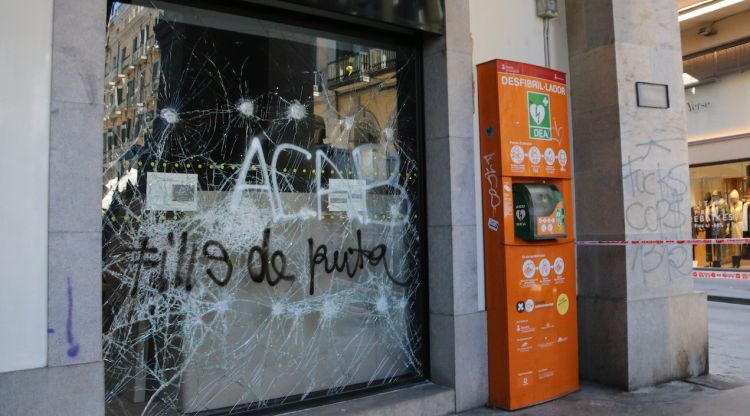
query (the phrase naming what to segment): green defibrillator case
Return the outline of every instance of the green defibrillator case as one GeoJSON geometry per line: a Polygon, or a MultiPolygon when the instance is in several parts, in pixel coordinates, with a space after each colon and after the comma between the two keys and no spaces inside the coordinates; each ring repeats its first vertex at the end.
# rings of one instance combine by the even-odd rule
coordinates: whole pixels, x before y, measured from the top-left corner
{"type": "Polygon", "coordinates": [[[514,230],[517,237],[527,241],[536,241],[565,238],[567,235],[563,195],[555,185],[536,183],[516,183],[512,187],[514,210],[514,230]]]}

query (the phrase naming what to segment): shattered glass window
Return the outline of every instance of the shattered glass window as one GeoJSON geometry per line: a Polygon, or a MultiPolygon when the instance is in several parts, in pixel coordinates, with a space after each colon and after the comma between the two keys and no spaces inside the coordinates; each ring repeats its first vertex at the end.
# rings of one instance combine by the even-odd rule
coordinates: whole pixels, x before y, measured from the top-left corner
{"type": "Polygon", "coordinates": [[[107,413],[114,415],[172,415],[208,411],[233,413],[418,379],[424,374],[424,304],[420,151],[415,50],[408,41],[398,43],[360,39],[246,16],[163,3],[135,5],[114,3],[107,25],[102,213],[103,241],[103,336],[107,413]]]}

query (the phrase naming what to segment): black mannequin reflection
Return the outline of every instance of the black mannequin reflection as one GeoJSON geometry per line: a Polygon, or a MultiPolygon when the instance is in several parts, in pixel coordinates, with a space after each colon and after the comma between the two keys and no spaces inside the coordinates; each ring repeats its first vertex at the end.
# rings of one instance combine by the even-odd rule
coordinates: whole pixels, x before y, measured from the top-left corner
{"type": "MultiPolygon", "coordinates": [[[[711,239],[725,238],[728,234],[728,228],[727,215],[729,210],[727,205],[720,190],[714,190],[711,194],[711,200],[707,207],[706,212],[707,219],[706,238],[711,239]]],[[[721,244],[711,244],[707,246],[706,255],[706,259],[707,267],[721,268],[723,250],[721,244]]]]}
{"type": "MultiPolygon", "coordinates": [[[[740,198],[739,192],[735,189],[730,192],[729,197],[730,223],[729,225],[731,238],[742,238],[743,234],[743,210],[744,206],[743,202],[740,198]]],[[[734,244],[728,247],[731,252],[733,268],[740,268],[741,262],[741,258],[742,244],[734,244]]]]}
{"type": "MultiPolygon", "coordinates": [[[[745,194],[745,200],[742,207],[741,216],[742,226],[741,224],[742,236],[744,238],[750,238],[750,187],[747,187],[745,194]]],[[[750,260],[750,244],[743,244],[742,247],[741,259],[746,259],[750,260]]]]}
{"type": "MultiPolygon", "coordinates": [[[[703,231],[701,238],[709,238],[710,233],[711,223],[708,214],[708,208],[711,203],[711,192],[706,192],[703,197],[701,205],[699,207],[699,219],[700,219],[698,231],[703,231]]],[[[705,246],[706,266],[711,267],[711,246],[707,245],[705,246]]],[[[693,257],[695,260],[695,245],[693,245],[693,257]]],[[[698,234],[696,231],[694,238],[698,238],[698,234]]]]}
{"type": "MultiPolygon", "coordinates": [[[[700,233],[705,230],[705,220],[703,214],[703,207],[707,207],[710,202],[710,192],[705,194],[703,199],[691,207],[691,235],[693,239],[701,237],[700,233]]],[[[692,258],[696,260],[696,245],[692,245],[692,258]]]]}

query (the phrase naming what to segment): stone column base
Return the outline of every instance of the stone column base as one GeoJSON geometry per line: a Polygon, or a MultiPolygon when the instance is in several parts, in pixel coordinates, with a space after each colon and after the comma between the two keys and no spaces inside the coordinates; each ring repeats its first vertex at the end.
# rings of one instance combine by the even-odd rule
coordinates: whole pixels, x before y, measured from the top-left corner
{"type": "Polygon", "coordinates": [[[581,378],[615,386],[630,391],[645,386],[702,375],[708,373],[708,331],[706,294],[694,292],[680,295],[634,300],[612,299],[580,295],[578,299],[579,321],[579,353],[581,378]]]}

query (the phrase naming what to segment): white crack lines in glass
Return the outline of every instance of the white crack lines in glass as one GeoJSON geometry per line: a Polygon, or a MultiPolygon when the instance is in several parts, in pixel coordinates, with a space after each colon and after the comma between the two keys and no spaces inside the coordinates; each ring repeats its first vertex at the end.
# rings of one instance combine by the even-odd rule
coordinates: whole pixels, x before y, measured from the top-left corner
{"type": "Polygon", "coordinates": [[[176,6],[166,9],[116,4],[108,24],[107,74],[104,160],[103,225],[104,349],[108,414],[170,415],[213,409],[238,410],[303,399],[312,394],[335,394],[351,386],[383,384],[422,373],[420,242],[418,211],[416,112],[413,90],[411,50],[384,49],[292,30],[282,25],[176,6]],[[239,20],[252,29],[234,31],[239,20]]]}

